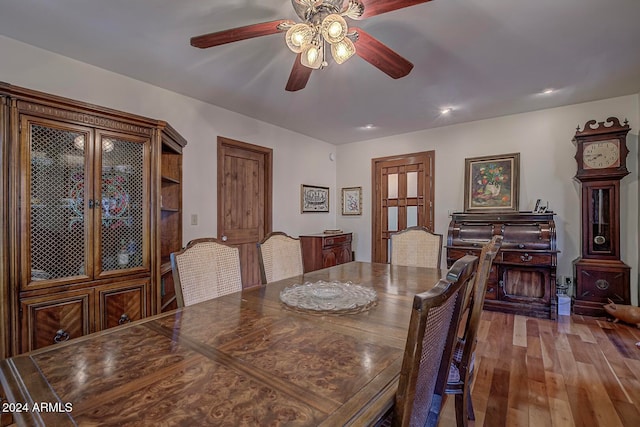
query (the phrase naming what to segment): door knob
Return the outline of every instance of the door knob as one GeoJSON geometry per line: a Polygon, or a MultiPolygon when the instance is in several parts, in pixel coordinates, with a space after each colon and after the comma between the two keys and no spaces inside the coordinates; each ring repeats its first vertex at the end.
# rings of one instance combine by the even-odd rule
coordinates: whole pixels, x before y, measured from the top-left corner
{"type": "Polygon", "coordinates": [[[228,238],[226,235],[223,235],[221,238],[222,241],[225,242],[229,239],[228,238]]]}

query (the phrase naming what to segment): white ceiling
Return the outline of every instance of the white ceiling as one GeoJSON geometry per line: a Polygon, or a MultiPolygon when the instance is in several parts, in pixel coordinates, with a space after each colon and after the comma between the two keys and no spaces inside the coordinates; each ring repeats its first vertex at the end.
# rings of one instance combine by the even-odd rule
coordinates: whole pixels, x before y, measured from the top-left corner
{"type": "Polygon", "coordinates": [[[223,107],[330,143],[341,144],[470,121],[624,95],[640,93],[640,0],[437,0],[362,20],[354,23],[416,65],[408,76],[395,81],[359,57],[313,72],[306,88],[295,93],[284,90],[295,56],[285,45],[282,33],[201,50],[189,45],[192,36],[283,18],[297,20],[289,0],[0,0],[0,34],[5,36],[223,107]],[[549,86],[558,92],[544,96],[538,93],[549,86]],[[439,109],[449,106],[455,110],[443,117],[439,109]],[[362,126],[373,123],[374,129],[362,130],[362,126]]]}

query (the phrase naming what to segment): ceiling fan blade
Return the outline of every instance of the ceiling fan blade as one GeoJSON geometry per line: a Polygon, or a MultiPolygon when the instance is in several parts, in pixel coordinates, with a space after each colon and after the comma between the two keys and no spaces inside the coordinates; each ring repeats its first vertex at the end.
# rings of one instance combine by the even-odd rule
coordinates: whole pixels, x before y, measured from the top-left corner
{"type": "Polygon", "coordinates": [[[283,23],[295,24],[290,20],[280,20],[266,22],[230,29],[208,34],[198,36],[190,38],[190,44],[195,47],[202,48],[207,48],[220,45],[247,39],[274,34],[285,30],[277,27],[283,23]]]}
{"type": "Polygon", "coordinates": [[[362,19],[408,7],[428,2],[432,0],[360,0],[364,7],[364,14],[356,19],[362,19]]]}
{"type": "Polygon", "coordinates": [[[301,64],[300,58],[302,57],[300,52],[296,57],[290,76],[285,89],[292,92],[297,91],[303,89],[306,85],[310,77],[311,73],[314,70],[301,64]]]}
{"type": "Polygon", "coordinates": [[[349,31],[355,31],[358,35],[355,45],[356,54],[388,75],[396,80],[409,74],[413,67],[413,64],[379,41],[364,31],[358,28],[350,28],[349,31]]]}

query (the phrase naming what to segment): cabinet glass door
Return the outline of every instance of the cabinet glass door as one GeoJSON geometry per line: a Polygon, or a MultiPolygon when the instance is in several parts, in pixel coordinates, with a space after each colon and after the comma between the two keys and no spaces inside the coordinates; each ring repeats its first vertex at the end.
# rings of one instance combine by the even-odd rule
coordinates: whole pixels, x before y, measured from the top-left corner
{"type": "Polygon", "coordinates": [[[87,275],[87,261],[90,257],[91,249],[87,244],[91,233],[88,223],[88,215],[84,207],[84,203],[91,191],[90,186],[85,185],[84,178],[88,166],[87,155],[83,148],[85,142],[91,140],[91,129],[79,127],[64,127],[51,122],[23,117],[21,125],[22,133],[22,158],[26,160],[27,178],[21,194],[23,222],[25,229],[20,233],[26,238],[29,249],[23,257],[22,280],[22,287],[37,287],[53,281],[64,282],[66,277],[77,279],[87,275]]]}
{"type": "Polygon", "coordinates": [[[149,139],[138,139],[134,137],[97,132],[95,146],[97,167],[94,175],[96,192],[94,203],[94,216],[100,237],[100,246],[95,264],[100,269],[96,273],[100,275],[116,273],[122,270],[141,269],[148,269],[148,244],[149,228],[146,212],[150,209],[148,181],[144,178],[149,175],[149,159],[147,155],[149,144],[149,139]]]}

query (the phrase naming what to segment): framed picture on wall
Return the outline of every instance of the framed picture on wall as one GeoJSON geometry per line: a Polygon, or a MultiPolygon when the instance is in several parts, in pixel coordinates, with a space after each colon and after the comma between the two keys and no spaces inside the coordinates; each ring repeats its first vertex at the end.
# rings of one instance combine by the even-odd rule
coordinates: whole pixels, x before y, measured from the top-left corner
{"type": "Polygon", "coordinates": [[[464,212],[493,212],[518,211],[519,197],[519,153],[478,157],[465,159],[464,212]]]}
{"type": "Polygon", "coordinates": [[[320,212],[329,212],[329,188],[327,187],[314,186],[302,184],[301,187],[301,213],[320,212]]]}
{"type": "Polygon", "coordinates": [[[342,188],[342,215],[362,215],[362,187],[349,187],[347,188],[342,188]]]}

